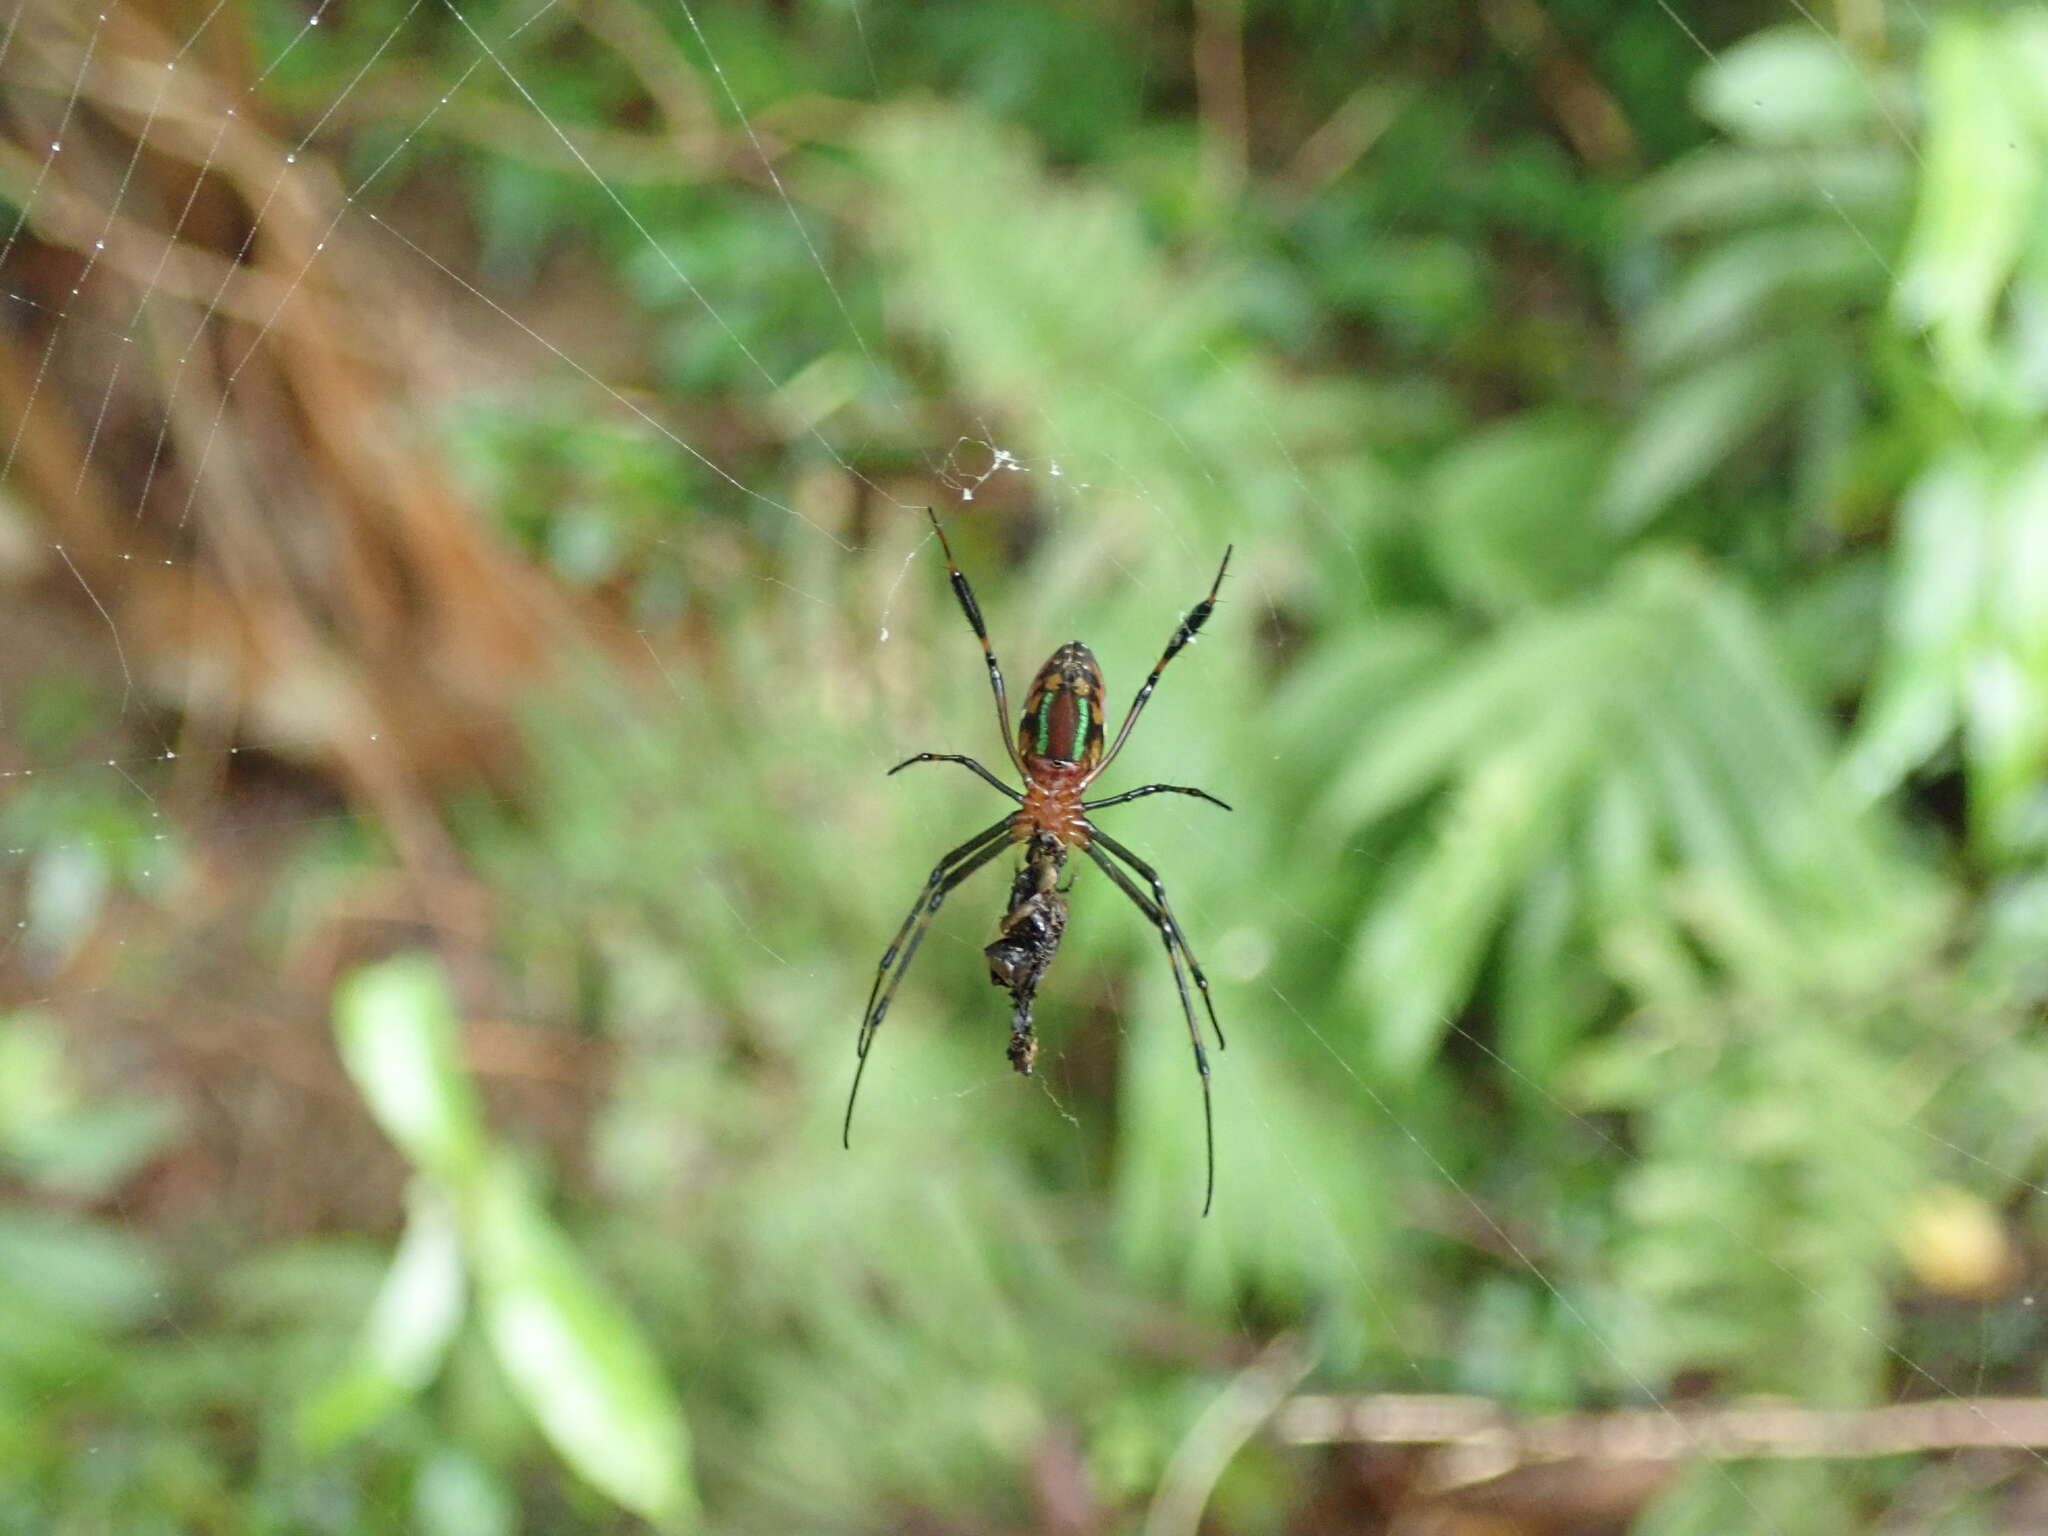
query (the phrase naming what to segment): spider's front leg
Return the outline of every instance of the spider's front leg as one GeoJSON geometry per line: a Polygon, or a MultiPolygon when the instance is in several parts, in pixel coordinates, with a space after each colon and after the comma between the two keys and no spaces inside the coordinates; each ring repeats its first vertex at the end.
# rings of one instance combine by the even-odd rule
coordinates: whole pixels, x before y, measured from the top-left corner
{"type": "Polygon", "coordinates": [[[1166,668],[1183,648],[1190,644],[1213,613],[1230,560],[1231,548],[1227,547],[1214,582],[1208,594],[1178,625],[1164,652],[1139,690],[1108,752],[1093,771],[1091,778],[1107,770],[1121,751],[1166,668]]]}
{"type": "Polygon", "coordinates": [[[927,512],[947,562],[950,582],[960,608],[967,619],[983,650],[1003,741],[1020,776],[1024,774],[1024,767],[1011,736],[1011,719],[1003,675],[989,639],[985,623],[969,583],[954,557],[948,540],[934,508],[927,507],[927,512]]]}

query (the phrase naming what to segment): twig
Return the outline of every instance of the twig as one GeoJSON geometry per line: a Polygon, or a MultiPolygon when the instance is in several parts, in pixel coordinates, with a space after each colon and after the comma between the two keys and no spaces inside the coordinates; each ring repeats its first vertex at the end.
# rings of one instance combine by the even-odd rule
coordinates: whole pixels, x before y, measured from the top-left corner
{"type": "Polygon", "coordinates": [[[1194,9],[1193,70],[1195,78],[1204,165],[1211,192],[1219,204],[1228,205],[1240,195],[1246,179],[1249,156],[1249,116],[1245,75],[1243,0],[1199,0],[1194,9]]]}
{"type": "Polygon", "coordinates": [[[1284,1335],[1270,1343],[1252,1363],[1234,1377],[1188,1431],[1165,1470],[1143,1527],[1143,1536],[1194,1536],[1215,1484],[1247,1440],[1271,1417],[1314,1365],[1314,1353],[1298,1335],[1284,1335]]]}
{"type": "Polygon", "coordinates": [[[1639,157],[1635,137],[1624,111],[1596,74],[1577,57],[1561,30],[1537,0],[1488,0],[1480,9],[1488,27],[1502,47],[1531,64],[1536,69],[1538,94],[1545,101],[1568,141],[1587,163],[1606,171],[1625,171],[1635,166],[1639,157]]]}
{"type": "Polygon", "coordinates": [[[1353,1399],[1309,1394],[1291,1399],[1275,1415],[1275,1434],[1286,1444],[1344,1443],[1441,1447],[1426,1480],[1437,1493],[1489,1480],[1531,1465],[1571,1460],[1675,1463],[1695,1459],[1855,1459],[1970,1448],[2023,1450],[2048,1449],[2048,1398],[1963,1398],[1838,1411],[1767,1400],[1712,1408],[1646,1409],[1564,1414],[1523,1421],[1490,1399],[1451,1395],[1378,1394],[1353,1399]]]}

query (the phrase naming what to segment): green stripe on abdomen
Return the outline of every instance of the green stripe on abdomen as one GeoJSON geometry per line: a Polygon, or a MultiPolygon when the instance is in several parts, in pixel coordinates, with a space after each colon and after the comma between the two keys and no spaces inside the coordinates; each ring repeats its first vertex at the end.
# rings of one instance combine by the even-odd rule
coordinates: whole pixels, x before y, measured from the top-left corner
{"type": "Polygon", "coordinates": [[[1034,729],[1033,754],[1052,760],[1073,763],[1081,760],[1089,735],[1092,713],[1090,700],[1076,689],[1063,685],[1045,687],[1034,715],[1026,718],[1034,729]]]}

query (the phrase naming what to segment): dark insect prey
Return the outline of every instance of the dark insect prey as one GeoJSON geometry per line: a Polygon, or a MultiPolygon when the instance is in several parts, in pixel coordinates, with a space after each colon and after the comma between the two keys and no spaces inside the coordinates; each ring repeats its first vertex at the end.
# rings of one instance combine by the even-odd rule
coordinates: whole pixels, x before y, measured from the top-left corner
{"type": "Polygon", "coordinates": [[[1213,1204],[1215,1165],[1209,1062],[1187,982],[1193,977],[1220,1050],[1224,1045],[1206,978],[1175,918],[1158,874],[1150,865],[1095,826],[1088,813],[1158,793],[1184,794],[1230,809],[1201,789],[1154,783],[1099,800],[1084,799],[1088,787],[1117,758],[1166,667],[1200,630],[1213,612],[1232,552],[1227,548],[1210,592],[1179,624],[1105,753],[1100,669],[1088,648],[1078,640],[1059,647],[1036,674],[1013,740],[1005,684],[971,587],[955,560],[935,512],[929,512],[947,561],[953,591],[982,648],[1006,746],[1025,787],[1019,792],[969,756],[921,752],[890,769],[892,774],[915,763],[952,762],[966,767],[1019,805],[1017,809],[942,857],[881,960],[858,1036],[856,1069],[842,1131],[849,1146],[852,1114],[871,1045],[908,966],[945,897],[1008,847],[1022,844],[1023,856],[997,936],[984,950],[993,984],[1008,990],[1013,1004],[1009,1061],[1020,1074],[1032,1073],[1038,1046],[1031,1015],[1034,997],[1064,934],[1068,911],[1060,881],[1070,853],[1078,850],[1106,874],[1159,931],[1178,990],[1203,1094],[1206,1169],[1204,1215],[1213,1204]]]}

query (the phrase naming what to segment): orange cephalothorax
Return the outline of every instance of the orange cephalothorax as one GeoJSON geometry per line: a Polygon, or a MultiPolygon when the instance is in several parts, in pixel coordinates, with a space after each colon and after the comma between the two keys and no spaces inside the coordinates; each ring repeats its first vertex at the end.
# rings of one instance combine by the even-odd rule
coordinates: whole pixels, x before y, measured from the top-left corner
{"type": "Polygon", "coordinates": [[[1018,728],[1018,751],[1028,769],[1034,761],[1091,770],[1099,760],[1103,749],[1102,703],[1103,691],[1100,670],[1087,646],[1077,641],[1058,648],[1039,671],[1030,690],[1018,728]]]}

